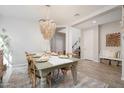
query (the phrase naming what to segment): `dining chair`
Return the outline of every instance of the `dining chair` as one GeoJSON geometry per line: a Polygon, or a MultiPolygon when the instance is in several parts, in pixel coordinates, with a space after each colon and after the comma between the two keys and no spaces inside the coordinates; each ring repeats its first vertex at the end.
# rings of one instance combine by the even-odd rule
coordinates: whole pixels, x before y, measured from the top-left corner
{"type": "Polygon", "coordinates": [[[36,81],[38,77],[40,80],[40,75],[38,75],[38,71],[35,66],[35,62],[33,60],[31,56],[30,57],[30,63],[31,61],[30,68],[30,72],[31,76],[32,86],[33,88],[36,87],[36,81]]]}
{"type": "MultiPolygon", "coordinates": [[[[61,71],[64,77],[68,74],[66,73],[72,68],[70,67],[64,67],[59,69],[58,68],[57,79],[59,77],[60,73],[61,71]]],[[[58,54],[60,55],[64,55],[66,54],[65,53],[61,51],[60,50],[58,54]]],[[[67,56],[69,57],[73,55],[72,53],[66,53],[67,56]]]]}
{"type": "Polygon", "coordinates": [[[28,74],[30,79],[31,77],[31,72],[30,74],[31,70],[30,72],[31,64],[30,56],[32,56],[27,52],[25,52],[27,61],[28,63],[28,74]]]}
{"type": "Polygon", "coordinates": [[[64,51],[58,51],[58,55],[64,55],[65,54],[64,51]]]}
{"type": "MultiPolygon", "coordinates": [[[[71,65],[70,67],[67,67],[61,68],[61,70],[63,74],[64,75],[68,74],[66,73],[71,69],[71,65]]],[[[66,53],[66,54],[69,58],[73,57],[74,53],[66,53]]]]}
{"type": "MultiPolygon", "coordinates": [[[[31,55],[27,52],[25,52],[28,62],[28,72],[30,80],[32,84],[32,87],[35,88],[36,86],[37,79],[40,79],[41,78],[38,70],[36,67],[35,63],[36,65],[36,63],[33,59],[31,55]]],[[[51,86],[51,71],[46,77],[47,83],[50,88],[51,86]]]]}
{"type": "Polygon", "coordinates": [[[2,83],[4,71],[3,68],[3,66],[0,66],[0,83],[2,83]]]}
{"type": "Polygon", "coordinates": [[[4,72],[5,72],[7,68],[6,65],[3,64],[3,50],[0,50],[0,83],[2,83],[4,72]]]}

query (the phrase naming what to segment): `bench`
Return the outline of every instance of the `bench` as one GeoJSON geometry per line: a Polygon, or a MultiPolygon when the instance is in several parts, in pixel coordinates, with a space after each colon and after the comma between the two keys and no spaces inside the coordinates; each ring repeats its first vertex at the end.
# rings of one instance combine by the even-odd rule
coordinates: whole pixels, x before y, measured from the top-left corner
{"type": "Polygon", "coordinates": [[[101,59],[108,60],[109,61],[109,65],[111,65],[111,61],[117,61],[117,66],[119,66],[119,65],[122,61],[122,59],[121,58],[117,58],[107,57],[100,57],[100,61],[101,63],[101,59]]]}

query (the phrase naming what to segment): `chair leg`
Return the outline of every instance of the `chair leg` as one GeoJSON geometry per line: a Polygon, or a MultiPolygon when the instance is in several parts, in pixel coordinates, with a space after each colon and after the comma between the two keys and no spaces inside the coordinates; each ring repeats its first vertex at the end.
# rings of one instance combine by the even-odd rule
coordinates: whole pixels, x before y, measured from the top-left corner
{"type": "Polygon", "coordinates": [[[109,65],[111,65],[111,60],[109,60],[109,65]]]}
{"type": "Polygon", "coordinates": [[[118,60],[117,65],[118,67],[120,62],[118,60]]]}
{"type": "Polygon", "coordinates": [[[31,75],[32,79],[32,88],[35,88],[36,86],[36,78],[34,74],[31,75]]]}
{"type": "Polygon", "coordinates": [[[30,66],[28,66],[28,74],[30,78],[30,72],[31,74],[30,67],[30,66]]]}
{"type": "Polygon", "coordinates": [[[51,89],[51,79],[48,79],[48,84],[51,89]]]}
{"type": "Polygon", "coordinates": [[[51,88],[51,74],[47,75],[47,82],[49,87],[51,88]]]}
{"type": "Polygon", "coordinates": [[[53,78],[55,74],[53,70],[52,74],[53,78]]]}
{"type": "Polygon", "coordinates": [[[28,67],[28,74],[30,78],[30,69],[28,67]]]}
{"type": "Polygon", "coordinates": [[[60,69],[58,69],[57,78],[58,78],[60,73],[60,69]]]}
{"type": "Polygon", "coordinates": [[[63,74],[64,81],[65,83],[65,78],[67,74],[67,70],[63,69],[64,70],[61,70],[63,74]]]}
{"type": "Polygon", "coordinates": [[[64,69],[61,70],[64,76],[67,74],[67,70],[62,70],[64,69]]]}
{"type": "Polygon", "coordinates": [[[28,76],[30,79],[30,84],[32,81],[32,77],[30,69],[28,67],[28,76]]]}
{"type": "Polygon", "coordinates": [[[34,87],[33,76],[31,73],[31,77],[32,89],[34,87]]]}
{"type": "Polygon", "coordinates": [[[37,79],[35,75],[34,77],[34,85],[36,88],[36,79],[37,79]]]}

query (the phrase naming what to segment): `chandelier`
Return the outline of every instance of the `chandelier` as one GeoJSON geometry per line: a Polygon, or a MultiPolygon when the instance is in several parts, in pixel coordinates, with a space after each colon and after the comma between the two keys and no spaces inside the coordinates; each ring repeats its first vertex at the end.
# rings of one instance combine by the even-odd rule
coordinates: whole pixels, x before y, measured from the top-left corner
{"type": "MultiPolygon", "coordinates": [[[[54,21],[50,19],[49,20],[48,14],[47,15],[46,19],[41,19],[39,20],[40,28],[42,34],[44,39],[47,40],[51,40],[51,39],[55,33],[56,27],[56,25],[54,21]]],[[[49,5],[45,6],[47,7],[47,13],[49,12],[48,9],[50,6],[49,5]]]]}

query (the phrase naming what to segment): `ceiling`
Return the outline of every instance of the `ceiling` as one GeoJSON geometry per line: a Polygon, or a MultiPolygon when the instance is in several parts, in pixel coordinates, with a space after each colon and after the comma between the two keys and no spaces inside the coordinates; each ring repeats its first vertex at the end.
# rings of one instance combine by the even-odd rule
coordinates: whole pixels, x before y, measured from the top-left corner
{"type": "Polygon", "coordinates": [[[102,25],[103,24],[112,22],[117,21],[121,21],[122,11],[120,6],[112,10],[106,12],[102,14],[92,18],[88,20],[74,26],[75,27],[80,29],[84,29],[98,25],[102,25]]]}
{"type": "MultiPolygon", "coordinates": [[[[80,19],[89,15],[90,15],[95,12],[107,6],[105,5],[52,5],[49,9],[50,13],[49,18],[54,20],[57,24],[58,25],[64,25],[71,24],[71,23],[80,19]],[[77,13],[81,14],[78,16],[73,16],[77,13]]],[[[0,15],[4,16],[24,19],[37,21],[42,18],[44,19],[46,16],[46,6],[30,5],[2,5],[0,7],[0,15]]]]}

